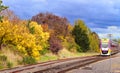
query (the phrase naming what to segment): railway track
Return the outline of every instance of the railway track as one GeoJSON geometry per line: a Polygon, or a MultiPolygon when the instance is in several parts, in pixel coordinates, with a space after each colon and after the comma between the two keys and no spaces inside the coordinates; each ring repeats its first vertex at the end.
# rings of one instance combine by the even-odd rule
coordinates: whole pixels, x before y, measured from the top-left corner
{"type": "MultiPolygon", "coordinates": [[[[98,56],[92,56],[82,57],[74,58],[64,59],[51,61],[42,63],[38,63],[33,65],[29,65],[20,67],[17,67],[9,69],[1,70],[0,73],[65,73],[65,72],[75,68],[77,68],[90,64],[101,60],[108,59],[110,58],[108,55],[108,57],[104,57],[100,56],[96,55],[98,56]]],[[[110,57],[113,58],[113,57],[117,57],[114,55],[110,57]]]]}

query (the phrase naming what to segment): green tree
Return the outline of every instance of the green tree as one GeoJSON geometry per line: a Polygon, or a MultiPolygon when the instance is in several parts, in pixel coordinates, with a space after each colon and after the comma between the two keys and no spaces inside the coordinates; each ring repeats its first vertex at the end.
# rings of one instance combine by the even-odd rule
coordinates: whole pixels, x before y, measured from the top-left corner
{"type": "MultiPolygon", "coordinates": [[[[2,0],[0,0],[0,12],[8,8],[7,6],[2,5],[2,0]]],[[[2,20],[3,16],[0,16],[0,22],[2,20]]]]}
{"type": "Polygon", "coordinates": [[[73,37],[74,35],[75,41],[80,47],[78,50],[78,51],[82,51],[85,52],[89,50],[89,43],[88,32],[89,34],[87,26],[85,25],[83,21],[79,20],[78,19],[75,23],[75,25],[72,32],[73,37]]]}

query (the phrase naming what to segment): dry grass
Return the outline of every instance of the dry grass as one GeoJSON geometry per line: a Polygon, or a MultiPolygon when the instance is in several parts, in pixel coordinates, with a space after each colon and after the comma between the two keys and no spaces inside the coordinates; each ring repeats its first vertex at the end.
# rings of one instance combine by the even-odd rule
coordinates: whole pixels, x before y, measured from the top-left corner
{"type": "MultiPolygon", "coordinates": [[[[58,54],[59,55],[55,55],[51,53],[48,53],[39,57],[41,58],[40,62],[44,62],[52,60],[62,59],[67,58],[79,57],[84,56],[90,56],[100,54],[98,53],[90,53],[92,52],[84,53],[75,53],[71,52],[64,48],[65,49],[60,50],[58,54]]],[[[18,55],[18,54],[11,50],[11,48],[6,47],[5,46],[3,50],[2,48],[1,54],[7,56],[7,59],[8,61],[13,63],[15,65],[13,66],[18,66],[18,60],[22,60],[22,57],[18,55]]]]}
{"type": "Polygon", "coordinates": [[[60,59],[67,58],[80,57],[87,56],[98,55],[99,53],[90,52],[84,53],[73,53],[67,50],[67,49],[64,49],[60,50],[61,51],[57,54],[59,55],[55,55],[51,53],[45,54],[47,55],[42,55],[41,58],[41,62],[43,62],[51,60],[55,60],[60,59]]]}
{"type": "Polygon", "coordinates": [[[14,66],[18,65],[17,61],[22,59],[22,57],[20,57],[17,53],[16,55],[13,51],[9,50],[11,49],[6,47],[2,49],[2,55],[8,56],[7,57],[7,61],[8,61],[14,64],[14,66]]]}

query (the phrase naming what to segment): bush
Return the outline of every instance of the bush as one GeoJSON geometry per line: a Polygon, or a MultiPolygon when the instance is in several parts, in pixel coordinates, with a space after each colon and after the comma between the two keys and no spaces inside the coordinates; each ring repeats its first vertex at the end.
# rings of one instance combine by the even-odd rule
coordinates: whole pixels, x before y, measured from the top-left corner
{"type": "Polygon", "coordinates": [[[7,60],[7,56],[3,55],[0,55],[0,69],[3,69],[6,65],[7,60]]]}
{"type": "Polygon", "coordinates": [[[3,62],[0,62],[0,69],[3,69],[4,67],[5,66],[1,63],[3,62]]]}
{"type": "Polygon", "coordinates": [[[77,52],[83,52],[83,51],[79,45],[77,45],[76,44],[77,52]]]}
{"type": "Polygon", "coordinates": [[[3,55],[0,55],[0,61],[5,61],[3,62],[7,61],[7,56],[3,55]]]}
{"type": "Polygon", "coordinates": [[[59,50],[63,49],[62,48],[61,42],[60,41],[57,37],[53,36],[51,36],[49,40],[50,46],[49,50],[53,52],[51,53],[58,54],[59,50]]]}
{"type": "Polygon", "coordinates": [[[22,62],[25,64],[33,64],[37,63],[35,59],[36,58],[34,58],[30,56],[26,56],[25,58],[24,56],[22,62]]]}
{"type": "Polygon", "coordinates": [[[13,67],[13,63],[11,62],[7,62],[7,66],[8,68],[12,68],[13,67]]]}
{"type": "Polygon", "coordinates": [[[45,55],[48,51],[49,53],[49,50],[45,48],[45,49],[39,51],[41,55],[45,55]]]}
{"type": "Polygon", "coordinates": [[[17,60],[17,64],[20,65],[24,64],[23,63],[23,60],[17,60]]]}

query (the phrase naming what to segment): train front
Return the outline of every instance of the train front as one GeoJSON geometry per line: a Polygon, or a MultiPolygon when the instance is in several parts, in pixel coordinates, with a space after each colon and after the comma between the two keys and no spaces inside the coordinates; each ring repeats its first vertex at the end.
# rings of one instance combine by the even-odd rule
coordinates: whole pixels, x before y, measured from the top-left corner
{"type": "Polygon", "coordinates": [[[106,39],[101,39],[100,46],[100,54],[103,55],[110,55],[111,54],[110,43],[110,39],[104,38],[106,39]]]}

